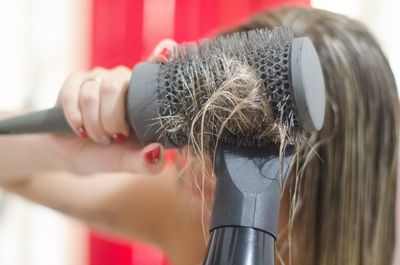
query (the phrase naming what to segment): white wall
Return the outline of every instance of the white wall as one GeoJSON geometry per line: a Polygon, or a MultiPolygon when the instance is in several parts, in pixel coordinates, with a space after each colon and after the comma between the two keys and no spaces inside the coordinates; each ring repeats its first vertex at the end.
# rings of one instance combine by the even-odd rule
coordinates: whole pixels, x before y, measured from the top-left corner
{"type": "MultiPolygon", "coordinates": [[[[41,108],[53,106],[57,93],[65,78],[70,72],[87,68],[88,62],[88,54],[90,11],[90,0],[0,0],[0,111],[10,111],[25,108],[41,108]]],[[[85,252],[84,231],[83,227],[59,214],[46,208],[35,205],[15,196],[7,195],[4,207],[0,208],[0,265],[73,265],[85,264],[85,252]]]]}
{"type": "Polygon", "coordinates": [[[400,9],[400,0],[311,0],[313,7],[324,9],[350,16],[359,20],[366,24],[373,33],[378,39],[391,65],[393,71],[396,77],[397,85],[400,92],[400,17],[399,13],[400,9]]]}

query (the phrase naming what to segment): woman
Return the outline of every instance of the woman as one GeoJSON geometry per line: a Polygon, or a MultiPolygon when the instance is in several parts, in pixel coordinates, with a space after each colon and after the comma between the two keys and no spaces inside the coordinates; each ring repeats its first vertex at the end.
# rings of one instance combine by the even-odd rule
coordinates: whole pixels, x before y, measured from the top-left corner
{"type": "MultiPolygon", "coordinates": [[[[307,36],[311,38],[319,54],[325,77],[328,98],[324,125],[322,131],[308,140],[311,147],[303,146],[297,159],[302,170],[293,172],[286,185],[281,205],[280,226],[277,254],[277,264],[343,264],[360,265],[391,264],[394,250],[394,209],[397,166],[397,150],[399,138],[399,105],[395,82],[389,66],[376,41],[360,23],[340,15],[318,10],[297,8],[285,8],[259,14],[244,25],[229,32],[265,27],[292,26],[296,36],[307,36]]],[[[109,71],[99,68],[91,72],[72,75],[60,91],[60,103],[72,128],[84,139],[87,135],[94,141],[108,146],[103,148],[88,141],[79,142],[75,137],[33,136],[0,138],[0,145],[8,147],[8,155],[2,154],[1,163],[8,166],[2,171],[4,187],[28,198],[80,218],[96,227],[130,238],[137,238],[157,244],[166,251],[173,264],[200,264],[204,256],[205,242],[202,229],[208,215],[200,215],[203,201],[197,192],[189,189],[197,174],[191,170],[179,170],[188,168],[183,158],[173,165],[168,165],[159,175],[149,174],[149,170],[159,171],[164,161],[162,148],[159,162],[152,166],[142,160],[145,150],[160,147],[155,144],[135,153],[129,147],[137,144],[111,142],[111,138],[121,141],[128,132],[123,110],[124,94],[131,73],[128,69],[119,68],[109,71]],[[24,154],[25,160],[21,163],[22,145],[33,145],[24,154]],[[127,173],[103,173],[103,171],[131,171],[127,173]],[[77,174],[95,174],[89,178],[81,178],[77,174]],[[41,152],[45,159],[35,156],[35,152],[41,152]],[[19,169],[26,165],[28,170],[19,169]]],[[[170,43],[157,47],[170,49],[170,43]]],[[[200,190],[212,187],[212,181],[200,190]]],[[[205,200],[207,208],[211,200],[205,200]]],[[[163,52],[162,61],[168,52],[163,52]]]]}

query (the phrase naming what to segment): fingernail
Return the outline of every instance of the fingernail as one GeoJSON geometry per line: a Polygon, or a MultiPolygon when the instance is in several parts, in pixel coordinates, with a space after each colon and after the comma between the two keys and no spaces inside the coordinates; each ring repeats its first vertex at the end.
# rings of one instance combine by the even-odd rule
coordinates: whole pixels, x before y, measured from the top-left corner
{"type": "Polygon", "coordinates": [[[157,146],[157,147],[145,153],[145,157],[147,161],[148,162],[153,164],[158,162],[160,158],[161,150],[160,146],[157,146]]]}
{"type": "Polygon", "coordinates": [[[80,125],[82,126],[78,126],[76,130],[77,130],[77,132],[82,139],[86,139],[88,138],[88,134],[84,126],[80,125]]]}
{"type": "Polygon", "coordinates": [[[107,145],[111,143],[111,141],[109,137],[107,136],[103,136],[99,138],[99,143],[103,145],[107,145]]]}
{"type": "Polygon", "coordinates": [[[159,55],[166,57],[164,58],[169,58],[170,57],[170,53],[168,49],[167,48],[163,48],[159,55]]]}
{"type": "Polygon", "coordinates": [[[113,141],[118,142],[116,143],[120,143],[123,142],[126,138],[126,136],[122,133],[116,133],[112,135],[113,141]]]}

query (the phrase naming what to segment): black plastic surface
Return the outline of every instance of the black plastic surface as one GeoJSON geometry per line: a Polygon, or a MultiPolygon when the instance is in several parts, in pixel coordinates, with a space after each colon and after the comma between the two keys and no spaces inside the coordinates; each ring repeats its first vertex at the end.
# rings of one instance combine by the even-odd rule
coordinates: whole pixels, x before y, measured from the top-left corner
{"type": "MultiPolygon", "coordinates": [[[[257,70],[264,83],[267,99],[274,111],[276,121],[282,122],[291,128],[302,127],[305,131],[313,132],[322,128],[325,106],[325,90],[322,70],[317,53],[311,41],[307,38],[297,38],[292,40],[289,34],[280,34],[279,30],[272,32],[264,32],[265,36],[255,32],[253,37],[265,37],[268,43],[257,43],[254,38],[250,38],[248,43],[243,43],[246,51],[255,50],[257,56],[242,57],[257,70]],[[281,42],[271,36],[281,36],[281,42]],[[275,66],[271,60],[276,61],[275,66]],[[290,53],[290,61],[287,60],[290,53]],[[272,65],[268,68],[268,64],[272,65]]],[[[130,88],[128,92],[126,108],[129,124],[134,129],[139,140],[144,144],[157,141],[169,146],[179,147],[187,144],[188,126],[163,130],[164,126],[158,119],[173,116],[178,114],[182,117],[188,116],[188,125],[202,106],[196,107],[187,94],[195,91],[195,95],[199,97],[203,94],[197,82],[192,83],[188,82],[195,79],[197,71],[209,66],[208,60],[194,60],[196,53],[188,52],[191,57],[173,61],[169,64],[163,65],[156,63],[139,63],[133,70],[130,88]],[[167,95],[162,99],[158,98],[163,93],[167,95]],[[179,82],[188,84],[182,87],[179,82]],[[160,76],[160,71],[166,74],[160,76]],[[168,98],[172,94],[176,96],[168,98]]],[[[30,114],[0,123],[0,134],[46,132],[71,132],[60,109],[54,109],[30,114]]],[[[256,134],[243,132],[238,139],[231,139],[230,133],[225,137],[225,141],[245,143],[249,146],[255,144],[256,134]]],[[[218,51],[225,52],[228,44],[235,44],[239,50],[242,44],[237,38],[223,40],[225,44],[220,47],[218,51]]],[[[209,70],[216,72],[224,69],[219,69],[219,63],[209,70]]],[[[212,53],[206,53],[208,57],[214,56],[212,53]]],[[[212,40],[209,45],[214,45],[212,40]]]]}
{"type": "Polygon", "coordinates": [[[238,226],[249,227],[264,231],[276,237],[278,224],[278,218],[280,206],[281,190],[292,156],[291,150],[286,149],[286,156],[281,159],[279,156],[279,146],[272,144],[263,148],[253,147],[238,147],[223,143],[219,143],[216,150],[214,165],[215,173],[217,177],[217,181],[214,204],[212,213],[210,230],[227,226],[238,226]]]}
{"type": "Polygon", "coordinates": [[[63,111],[61,107],[56,107],[44,110],[26,114],[21,116],[9,118],[0,122],[0,134],[19,134],[38,133],[42,132],[55,133],[65,133],[72,132],[72,130],[68,124],[64,115],[63,111]]]}
{"type": "Polygon", "coordinates": [[[159,142],[166,144],[160,137],[162,131],[160,128],[161,124],[157,119],[159,116],[159,103],[158,99],[159,83],[158,77],[160,69],[160,64],[156,63],[138,63],[133,70],[131,81],[126,100],[126,107],[128,122],[134,130],[137,137],[142,144],[147,144],[153,142],[159,142]]]}
{"type": "Polygon", "coordinates": [[[261,231],[252,228],[242,227],[226,227],[218,229],[212,231],[210,243],[203,265],[274,265],[274,238],[270,235],[261,231]]]}
{"type": "Polygon", "coordinates": [[[321,129],[324,121],[326,99],[324,79],[322,69],[317,52],[316,51],[313,44],[309,38],[297,38],[293,40],[291,52],[291,75],[292,86],[296,108],[296,111],[303,129],[308,132],[313,132],[321,129]]]}

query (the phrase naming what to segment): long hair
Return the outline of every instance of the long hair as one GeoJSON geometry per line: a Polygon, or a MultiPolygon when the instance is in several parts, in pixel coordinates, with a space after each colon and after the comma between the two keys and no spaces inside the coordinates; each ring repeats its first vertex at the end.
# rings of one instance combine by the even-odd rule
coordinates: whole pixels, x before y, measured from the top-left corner
{"type": "Polygon", "coordinates": [[[335,265],[339,264],[362,265],[391,264],[394,247],[395,204],[397,165],[397,152],[399,141],[399,103],[395,81],[388,63],[376,40],[361,23],[341,15],[321,10],[298,8],[284,8],[258,14],[247,23],[226,33],[274,26],[292,26],[295,36],[308,36],[313,42],[321,59],[327,92],[327,103],[324,126],[318,134],[310,138],[308,144],[301,147],[298,156],[298,168],[287,184],[291,203],[290,217],[285,231],[280,231],[285,235],[279,243],[277,254],[286,258],[290,264],[306,265],[311,264],[335,265]]]}

